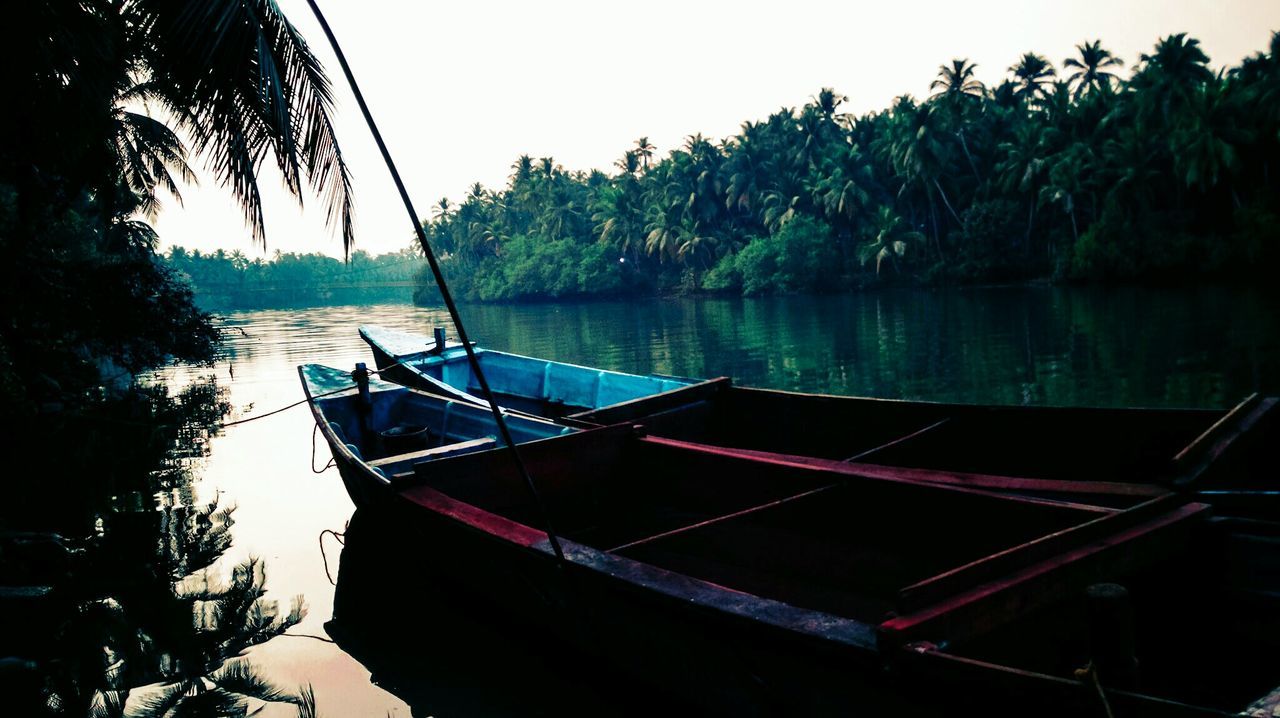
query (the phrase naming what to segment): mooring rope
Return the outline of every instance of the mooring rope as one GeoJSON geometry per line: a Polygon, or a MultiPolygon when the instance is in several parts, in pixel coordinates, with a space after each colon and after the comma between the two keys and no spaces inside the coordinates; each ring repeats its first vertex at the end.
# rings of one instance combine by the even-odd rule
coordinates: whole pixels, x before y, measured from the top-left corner
{"type": "Polygon", "coordinates": [[[1099,679],[1098,671],[1096,666],[1091,660],[1084,668],[1078,669],[1074,672],[1075,676],[1083,681],[1088,680],[1094,689],[1104,711],[1106,718],[1115,718],[1109,701],[1099,679]]]}
{"type": "Polygon", "coordinates": [[[314,474],[321,474],[336,465],[335,459],[331,457],[324,467],[318,470],[314,467],[314,461],[316,453],[316,437],[318,433],[319,423],[316,423],[313,427],[313,433],[311,441],[311,456],[310,467],[314,474]]]}
{"type": "Polygon", "coordinates": [[[339,544],[345,546],[345,538],[346,526],[344,526],[344,531],[340,532],[332,529],[324,529],[319,533],[318,540],[326,577],[332,585],[336,587],[336,581],[334,580],[330,571],[324,544],[323,539],[326,534],[332,534],[339,544]]]}
{"type": "MultiPolygon", "coordinates": [[[[313,400],[335,395],[358,387],[357,383],[353,383],[347,386],[327,392],[308,397],[264,414],[240,420],[219,424],[216,428],[225,428],[248,423],[274,415],[307,403],[313,400]]],[[[378,374],[407,364],[412,360],[405,360],[380,369],[372,370],[367,370],[369,374],[378,374]]],[[[313,467],[314,465],[314,450],[313,452],[313,467]]]]}

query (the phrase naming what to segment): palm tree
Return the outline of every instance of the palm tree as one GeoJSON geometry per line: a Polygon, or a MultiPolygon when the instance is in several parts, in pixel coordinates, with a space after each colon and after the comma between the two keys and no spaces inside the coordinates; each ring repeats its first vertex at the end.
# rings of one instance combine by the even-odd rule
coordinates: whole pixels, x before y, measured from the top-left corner
{"type": "Polygon", "coordinates": [[[934,92],[934,97],[941,96],[981,98],[985,89],[983,84],[975,78],[976,64],[970,63],[967,58],[953,59],[950,66],[944,65],[940,66],[938,76],[930,85],[930,90],[934,92]]]}
{"type": "Polygon", "coordinates": [[[529,155],[524,154],[519,156],[515,162],[511,165],[512,174],[509,179],[513,187],[518,186],[529,181],[533,171],[533,160],[529,155]]]}
{"type": "Polygon", "coordinates": [[[1027,52],[1008,70],[1015,76],[1017,88],[1016,93],[1021,97],[1029,102],[1033,102],[1044,94],[1044,89],[1056,75],[1056,71],[1048,60],[1044,57],[1035,53],[1027,52]]]}
{"type": "Polygon", "coordinates": [[[1063,67],[1073,70],[1068,80],[1077,98],[1088,92],[1111,90],[1120,79],[1109,69],[1123,67],[1123,61],[1101,46],[1099,39],[1076,46],[1079,58],[1068,58],[1063,61],[1063,67]]]}
{"type": "Polygon", "coordinates": [[[443,197],[434,204],[432,208],[432,218],[438,221],[448,217],[452,209],[452,203],[447,197],[443,197]]]}
{"type": "Polygon", "coordinates": [[[1239,148],[1246,146],[1255,138],[1246,126],[1247,111],[1229,90],[1220,76],[1216,81],[1207,83],[1197,89],[1170,140],[1175,168],[1187,187],[1197,187],[1203,191],[1218,185],[1219,181],[1225,179],[1235,204],[1239,207],[1240,201],[1230,180],[1241,161],[1239,148]]]}
{"type": "Polygon", "coordinates": [[[1197,39],[1187,37],[1183,32],[1160,39],[1153,53],[1141,55],[1141,67],[1131,80],[1131,86],[1138,91],[1139,102],[1138,109],[1139,119],[1148,121],[1155,117],[1168,121],[1178,116],[1191,100],[1192,95],[1197,87],[1214,80],[1214,74],[1208,67],[1209,58],[1200,47],[1197,39]]]}
{"type": "Polygon", "coordinates": [[[901,218],[887,206],[880,206],[874,214],[866,232],[870,240],[859,249],[859,255],[863,266],[874,257],[876,264],[876,274],[879,276],[884,259],[891,259],[896,270],[898,258],[905,256],[909,242],[922,242],[926,239],[922,233],[904,227],[901,218]]]}
{"type": "Polygon", "coordinates": [[[834,89],[827,87],[823,87],[816,96],[811,97],[812,103],[819,111],[824,118],[831,119],[835,117],[835,113],[839,106],[848,100],[847,96],[837,93],[834,89]]]}
{"type": "Polygon", "coordinates": [[[997,148],[1004,156],[996,166],[996,172],[1001,181],[1001,188],[1006,192],[1021,192],[1029,197],[1027,225],[1024,240],[1029,248],[1042,179],[1048,167],[1047,157],[1057,130],[1047,128],[1029,119],[1018,126],[1011,141],[1002,142],[997,148]]]}
{"type": "Polygon", "coordinates": [[[643,168],[647,171],[650,165],[650,161],[654,154],[656,148],[649,140],[648,136],[642,136],[636,142],[636,151],[642,160],[643,168]]]}
{"type": "Polygon", "coordinates": [[[265,158],[272,156],[288,190],[299,197],[305,181],[324,199],[329,223],[340,228],[344,249],[350,251],[354,238],[351,180],[332,125],[333,96],[321,64],[299,32],[271,0],[172,2],[165,0],[138,0],[127,4],[106,3],[102,10],[132,14],[130,26],[146,36],[137,39],[135,71],[142,68],[150,97],[156,100],[179,129],[191,137],[193,152],[202,157],[218,181],[229,188],[241,206],[255,240],[265,244],[265,229],[257,181],[265,158]]]}
{"type": "Polygon", "coordinates": [[[640,169],[640,159],[638,150],[629,150],[624,153],[623,157],[615,162],[615,166],[625,174],[634,176],[640,169]]]}

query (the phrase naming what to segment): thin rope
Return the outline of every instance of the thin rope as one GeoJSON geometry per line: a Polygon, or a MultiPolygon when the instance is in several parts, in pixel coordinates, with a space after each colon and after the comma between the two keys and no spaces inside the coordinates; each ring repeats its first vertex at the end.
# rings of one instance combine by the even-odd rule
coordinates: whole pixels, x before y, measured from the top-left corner
{"type": "Polygon", "coordinates": [[[341,67],[369,129],[396,186],[403,204],[460,340],[466,352],[470,366],[490,407],[491,412],[517,471],[521,476],[542,519],[543,528],[557,561],[563,566],[566,559],[551,520],[550,513],[524,463],[519,450],[511,435],[502,411],[480,365],[440,266],[427,238],[418,214],[414,208],[411,199],[338,41],[315,0],[308,0],[308,4],[326,36],[341,67]]]}
{"type": "Polygon", "coordinates": [[[1106,718],[1114,718],[1114,714],[1111,707],[1108,699],[1100,681],[1096,665],[1091,660],[1084,668],[1078,669],[1074,672],[1076,677],[1083,681],[1087,679],[1095,690],[1104,711],[1106,718]]]}
{"type": "MultiPolygon", "coordinates": [[[[358,386],[355,382],[342,388],[309,397],[303,399],[267,413],[245,419],[220,424],[217,428],[224,428],[244,424],[271,416],[307,403],[315,399],[319,399],[348,391],[358,386]]],[[[376,370],[368,370],[368,374],[377,374],[404,365],[408,361],[404,361],[376,370]]],[[[314,467],[314,436],[313,439],[313,453],[312,464],[314,467]]]]}
{"type": "Polygon", "coordinates": [[[318,540],[326,577],[332,585],[336,587],[336,581],[334,580],[330,571],[324,544],[323,539],[326,534],[332,534],[339,543],[341,545],[345,546],[345,539],[344,541],[345,532],[339,532],[332,529],[324,529],[319,533],[318,540]]]}
{"type": "Polygon", "coordinates": [[[314,474],[321,474],[336,465],[336,461],[331,457],[324,467],[318,470],[314,467],[314,461],[316,453],[316,439],[320,423],[316,423],[313,427],[313,433],[311,441],[311,454],[310,467],[314,474]]]}
{"type": "Polygon", "coordinates": [[[328,643],[336,643],[334,640],[327,638],[310,634],[299,634],[285,633],[279,635],[282,637],[286,637],[307,638],[328,643]]]}

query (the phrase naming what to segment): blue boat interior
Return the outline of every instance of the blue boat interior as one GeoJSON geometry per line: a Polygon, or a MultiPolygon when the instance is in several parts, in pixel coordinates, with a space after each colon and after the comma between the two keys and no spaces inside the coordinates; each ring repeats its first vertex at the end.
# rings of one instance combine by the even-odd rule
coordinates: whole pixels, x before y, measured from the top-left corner
{"type": "MultiPolygon", "coordinates": [[[[360,396],[351,372],[310,363],[299,370],[308,392],[315,400],[329,426],[351,452],[385,477],[412,472],[414,463],[502,446],[497,427],[489,410],[471,403],[432,395],[374,378],[370,378],[368,411],[360,396]]],[[[576,430],[531,417],[509,416],[506,421],[516,444],[568,434],[576,430]]]]}
{"type": "MultiPolygon", "coordinates": [[[[692,384],[695,380],[654,375],[644,376],[599,369],[477,348],[476,354],[489,385],[503,406],[527,413],[555,418],[658,394],[692,384]]],[[[401,363],[421,380],[419,388],[447,393],[485,404],[479,384],[467,358],[465,348],[456,343],[447,343],[442,351],[435,351],[436,342],[418,335],[367,325],[360,328],[361,335],[373,348],[380,367],[401,363]]]]}

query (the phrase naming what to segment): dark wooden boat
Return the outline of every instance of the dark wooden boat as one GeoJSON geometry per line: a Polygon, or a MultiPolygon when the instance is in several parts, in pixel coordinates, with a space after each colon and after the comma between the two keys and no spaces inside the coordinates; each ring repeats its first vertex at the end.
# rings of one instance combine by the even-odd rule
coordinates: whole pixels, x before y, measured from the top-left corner
{"type": "MultiPolygon", "coordinates": [[[[991,406],[831,396],[739,387],[726,378],[697,382],[618,374],[634,383],[625,391],[599,393],[606,372],[494,352],[481,352],[481,359],[497,376],[499,399],[504,405],[579,427],[639,422],[652,435],[723,447],[851,463],[929,470],[928,477],[1036,494],[1082,491],[1079,481],[1170,486],[1238,514],[1280,518],[1280,467],[1271,448],[1280,438],[1278,399],[1252,395],[1230,410],[1011,406],[991,406]],[[547,401],[553,371],[577,378],[559,385],[578,387],[574,401],[547,401]],[[574,411],[576,406],[617,400],[612,404],[574,411]]],[[[360,331],[389,379],[479,404],[461,345],[447,344],[443,354],[435,350],[436,341],[415,334],[365,326],[360,331]]]]}
{"type": "Polygon", "coordinates": [[[472,595],[503,619],[542,628],[651,680],[679,686],[713,706],[734,705],[796,714],[949,715],[1104,715],[1103,703],[1116,715],[1228,716],[1269,695],[1280,677],[1271,662],[1256,662],[1280,643],[1274,576],[1278,531],[1274,523],[1214,520],[1210,506],[1149,486],[1103,481],[1069,500],[1011,495],[1008,490],[969,485],[929,469],[871,470],[867,464],[809,461],[641,435],[631,423],[590,428],[560,436],[540,428],[520,450],[559,534],[565,560],[558,561],[540,524],[541,516],[505,449],[391,460],[405,469],[389,474],[362,457],[378,452],[381,431],[360,422],[363,415],[407,419],[376,407],[387,393],[371,394],[369,411],[357,393],[318,396],[318,385],[304,381],[318,426],[357,505],[401,533],[416,567],[472,595]],[[1087,600],[1087,590],[1105,581],[1126,584],[1129,598],[1103,592],[1087,600]],[[1126,635],[1133,635],[1141,670],[1135,673],[1126,635]],[[1090,646],[1088,625],[1124,627],[1096,634],[1090,646]],[[1098,671],[1075,675],[1091,658],[1098,671]]]}

